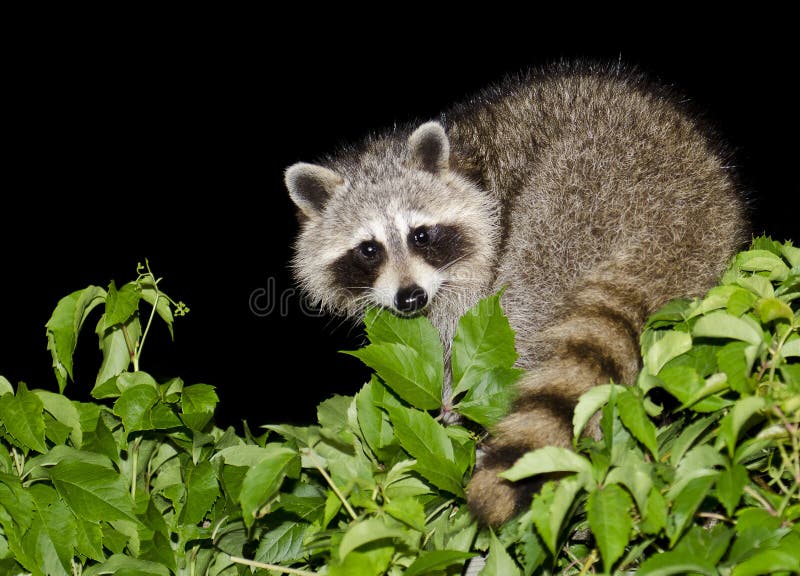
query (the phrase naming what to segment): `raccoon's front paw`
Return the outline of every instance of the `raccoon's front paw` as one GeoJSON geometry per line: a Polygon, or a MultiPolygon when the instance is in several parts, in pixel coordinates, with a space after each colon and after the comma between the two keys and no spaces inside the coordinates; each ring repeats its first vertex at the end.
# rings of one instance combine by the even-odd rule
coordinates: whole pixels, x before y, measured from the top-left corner
{"type": "Polygon", "coordinates": [[[467,488],[467,499],[469,507],[475,517],[485,525],[498,526],[504,523],[517,513],[523,510],[530,504],[533,488],[530,482],[511,482],[497,475],[505,469],[498,467],[482,467],[475,472],[467,488]]]}

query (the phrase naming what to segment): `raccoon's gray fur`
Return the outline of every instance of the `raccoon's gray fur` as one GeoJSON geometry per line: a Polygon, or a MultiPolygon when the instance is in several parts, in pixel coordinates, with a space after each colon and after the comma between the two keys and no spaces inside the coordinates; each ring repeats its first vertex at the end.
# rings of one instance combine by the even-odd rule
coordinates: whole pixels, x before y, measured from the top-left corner
{"type": "Polygon", "coordinates": [[[520,366],[526,369],[513,409],[492,432],[468,491],[469,506],[481,521],[498,525],[529,501],[531,487],[512,484],[496,476],[526,451],[546,445],[571,446],[572,412],[579,395],[598,383],[631,383],[639,370],[639,334],[645,318],[668,299],[698,295],[714,284],[730,257],[749,238],[744,199],[736,187],[724,150],[670,92],[621,67],[574,64],[531,73],[488,90],[420,127],[396,128],[314,165],[301,163],[287,169],[286,185],[300,212],[302,226],[295,246],[294,271],[305,292],[331,312],[358,317],[366,306],[379,305],[401,314],[427,313],[449,344],[459,316],[481,298],[507,285],[501,301],[516,335],[520,366]]]}

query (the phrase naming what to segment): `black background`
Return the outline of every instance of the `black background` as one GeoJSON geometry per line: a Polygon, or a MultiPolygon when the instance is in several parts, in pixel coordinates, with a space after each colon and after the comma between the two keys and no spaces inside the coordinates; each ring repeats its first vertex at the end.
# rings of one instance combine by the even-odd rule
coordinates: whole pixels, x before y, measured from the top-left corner
{"type": "MultiPolygon", "coordinates": [[[[714,35],[683,25],[642,33],[635,39],[605,30],[568,35],[553,21],[553,39],[543,37],[541,28],[525,34],[495,28],[494,36],[453,25],[434,29],[423,21],[392,29],[384,26],[308,28],[303,21],[291,25],[268,15],[207,16],[201,20],[122,25],[119,19],[65,30],[52,20],[46,30],[29,23],[11,46],[3,73],[5,166],[0,205],[0,311],[0,374],[35,388],[56,389],[43,327],[59,298],[89,284],[132,281],[137,263],[147,257],[165,292],[191,306],[189,317],[176,319],[174,343],[157,323],[143,352],[142,368],[161,378],[178,375],[188,383],[213,383],[221,397],[217,424],[311,423],[316,404],[333,393],[353,394],[367,374],[356,359],[336,352],[358,346],[364,336],[348,322],[303,314],[286,267],[296,227],[293,208],[282,184],[283,169],[297,160],[311,161],[344,143],[394,123],[430,119],[445,107],[507,74],[568,57],[624,61],[683,91],[736,149],[735,163],[753,199],[755,231],[799,242],[796,203],[797,101],[793,87],[796,50],[776,26],[763,31],[720,28],[714,35]],[[287,303],[265,316],[250,309],[251,296],[262,293],[259,305],[287,303]]],[[[85,399],[99,364],[93,318],[81,336],[71,398],[85,399]]]]}

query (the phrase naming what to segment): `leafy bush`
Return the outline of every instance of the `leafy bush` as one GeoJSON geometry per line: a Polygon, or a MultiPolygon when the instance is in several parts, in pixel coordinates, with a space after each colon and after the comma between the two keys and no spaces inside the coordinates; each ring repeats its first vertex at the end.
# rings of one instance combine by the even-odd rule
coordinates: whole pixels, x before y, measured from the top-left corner
{"type": "Polygon", "coordinates": [[[0,574],[331,574],[458,574],[473,555],[486,555],[483,575],[620,573],[745,575],[800,572],[800,361],[800,311],[800,249],[761,238],[737,258],[719,285],[701,300],[672,302],[651,318],[642,337],[643,369],[635,386],[602,385],[585,394],[575,411],[575,451],[547,447],[528,454],[504,474],[512,480],[559,471],[563,478],[545,483],[527,511],[496,532],[476,525],[464,506],[464,488],[472,471],[481,429],[495,423],[508,408],[517,376],[512,334],[495,294],[480,303],[460,321],[451,354],[455,403],[445,409],[461,415],[463,425],[444,426],[438,417],[444,368],[438,334],[424,318],[402,319],[372,310],[365,319],[370,345],[351,353],[376,370],[373,377],[353,398],[335,395],[317,407],[317,424],[309,426],[267,425],[261,434],[220,429],[212,423],[217,394],[206,384],[186,385],[178,378],[159,383],[140,369],[142,348],[156,315],[169,325],[187,308],[165,296],[148,267],[122,288],[87,287],[60,300],[46,329],[60,393],[15,387],[0,376],[0,574]],[[72,376],[72,357],[79,332],[96,307],[104,310],[96,326],[103,357],[89,402],[73,401],[62,395],[72,376]],[[602,438],[593,440],[579,434],[598,411],[602,438]]]}

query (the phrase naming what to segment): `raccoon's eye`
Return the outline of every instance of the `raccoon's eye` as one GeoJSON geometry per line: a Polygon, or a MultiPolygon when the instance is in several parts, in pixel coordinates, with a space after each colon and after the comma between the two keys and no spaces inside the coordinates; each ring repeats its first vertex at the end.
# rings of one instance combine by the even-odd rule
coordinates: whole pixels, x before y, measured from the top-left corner
{"type": "Polygon", "coordinates": [[[373,259],[377,257],[380,252],[380,248],[378,244],[374,242],[370,241],[365,241],[359,244],[358,249],[360,255],[367,259],[373,259]]]}
{"type": "Polygon", "coordinates": [[[418,246],[424,246],[428,244],[430,240],[428,229],[424,227],[420,227],[415,229],[412,234],[414,243],[418,246]]]}

